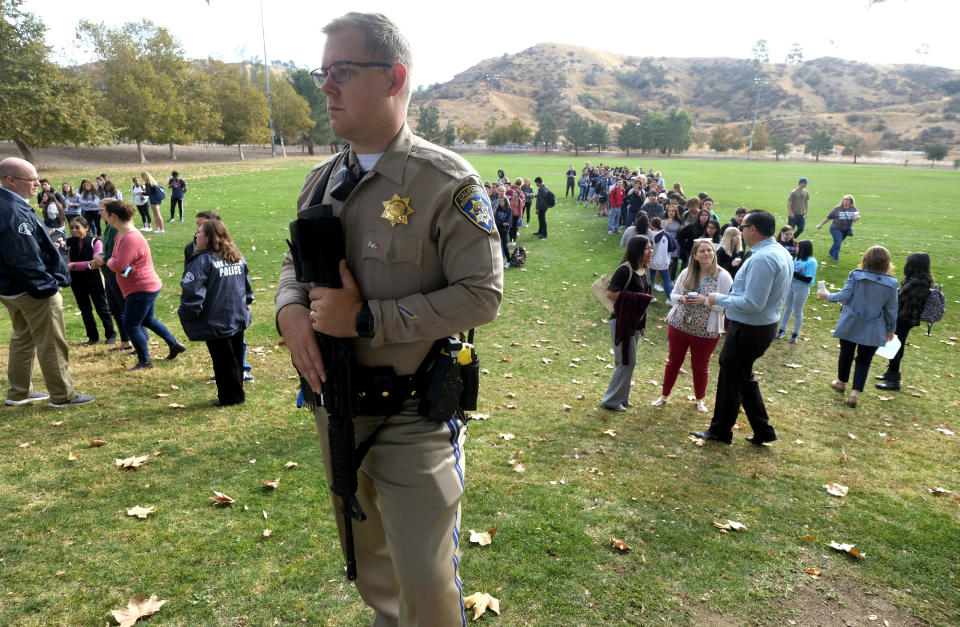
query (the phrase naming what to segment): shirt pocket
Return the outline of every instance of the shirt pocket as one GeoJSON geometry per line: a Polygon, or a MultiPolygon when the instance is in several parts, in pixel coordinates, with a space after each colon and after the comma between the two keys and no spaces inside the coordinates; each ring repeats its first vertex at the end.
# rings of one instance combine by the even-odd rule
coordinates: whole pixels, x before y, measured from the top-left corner
{"type": "Polygon", "coordinates": [[[364,262],[375,261],[391,266],[395,264],[409,264],[419,267],[421,263],[423,244],[421,238],[391,233],[367,233],[362,257],[364,262]]]}

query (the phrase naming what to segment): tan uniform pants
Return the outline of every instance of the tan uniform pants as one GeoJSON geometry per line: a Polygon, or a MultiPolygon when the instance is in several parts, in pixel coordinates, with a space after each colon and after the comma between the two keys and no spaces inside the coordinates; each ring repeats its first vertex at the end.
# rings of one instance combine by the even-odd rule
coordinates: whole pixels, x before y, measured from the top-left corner
{"type": "MultiPolygon", "coordinates": [[[[373,627],[451,627],[466,625],[459,574],[460,502],[464,489],[464,453],[465,427],[456,419],[440,422],[429,421],[411,409],[390,417],[362,462],[358,478],[358,501],[367,518],[362,522],[352,521],[358,576],[355,583],[364,601],[377,612],[373,627]]],[[[327,475],[331,477],[326,412],[321,408],[315,412],[327,475]]],[[[383,416],[362,416],[355,419],[356,438],[359,443],[381,423],[383,416]]],[[[340,499],[331,493],[340,537],[343,543],[343,520],[339,511],[340,499]]]]}
{"type": "Polygon", "coordinates": [[[6,397],[11,400],[24,400],[31,391],[31,383],[34,358],[38,361],[49,394],[52,402],[65,402],[76,396],[68,365],[68,353],[62,309],[62,298],[59,292],[47,299],[36,299],[25,293],[16,299],[0,296],[0,300],[9,312],[13,328],[9,346],[8,378],[10,386],[6,397]]]}

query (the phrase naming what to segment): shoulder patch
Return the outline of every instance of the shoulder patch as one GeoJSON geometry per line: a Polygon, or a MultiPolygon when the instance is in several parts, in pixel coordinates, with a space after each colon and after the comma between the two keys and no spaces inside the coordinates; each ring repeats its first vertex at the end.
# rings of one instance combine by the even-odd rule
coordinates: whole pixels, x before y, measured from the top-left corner
{"type": "Polygon", "coordinates": [[[181,284],[188,284],[194,281],[195,277],[192,272],[187,271],[184,275],[181,281],[181,284]]]}
{"type": "Polygon", "coordinates": [[[30,224],[25,222],[19,225],[18,230],[19,233],[25,235],[32,235],[33,232],[30,224]]]}
{"type": "Polygon", "coordinates": [[[454,203],[459,211],[472,223],[487,233],[493,233],[494,224],[490,202],[484,188],[477,184],[469,184],[459,190],[454,197],[454,203]]]}

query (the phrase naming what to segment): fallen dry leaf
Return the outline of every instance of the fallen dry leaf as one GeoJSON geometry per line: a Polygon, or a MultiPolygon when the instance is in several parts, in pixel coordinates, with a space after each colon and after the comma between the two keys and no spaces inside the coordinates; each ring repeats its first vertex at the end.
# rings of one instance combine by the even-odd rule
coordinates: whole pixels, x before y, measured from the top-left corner
{"type": "Polygon", "coordinates": [[[213,491],[214,496],[208,498],[212,501],[218,505],[228,505],[234,503],[234,499],[221,492],[217,491],[213,491]]]}
{"type": "Polygon", "coordinates": [[[946,435],[951,436],[955,435],[955,433],[950,429],[948,425],[942,425],[935,430],[946,435]]]}
{"type": "Polygon", "coordinates": [[[500,433],[499,432],[498,437],[506,441],[509,441],[515,438],[515,435],[511,433],[500,433]]]}
{"type": "Polygon", "coordinates": [[[473,621],[479,619],[488,609],[498,615],[500,614],[499,600],[486,593],[477,592],[464,598],[464,608],[467,609],[473,608],[474,612],[473,621]]]}
{"type": "Polygon", "coordinates": [[[288,462],[284,464],[284,468],[288,469],[296,467],[300,464],[297,463],[292,461],[288,461],[288,462]]]}
{"type": "Polygon", "coordinates": [[[811,575],[814,578],[818,578],[822,573],[821,569],[817,568],[809,568],[804,570],[804,572],[811,575]]]}
{"type": "Polygon", "coordinates": [[[927,488],[928,492],[937,496],[948,494],[952,493],[952,491],[944,488],[938,487],[931,487],[927,488]]]}
{"type": "Polygon", "coordinates": [[[277,489],[279,485],[280,478],[278,478],[273,480],[261,481],[260,484],[266,487],[273,489],[277,489]]]}
{"type": "Polygon", "coordinates": [[[855,557],[860,558],[865,557],[865,554],[859,552],[854,549],[855,544],[845,544],[831,541],[829,545],[832,548],[838,551],[847,553],[855,557]]]}
{"type": "Polygon", "coordinates": [[[723,524],[712,521],[711,525],[719,529],[724,533],[731,530],[741,532],[746,530],[746,526],[741,523],[732,520],[728,520],[727,523],[723,524]]]}
{"type": "Polygon", "coordinates": [[[801,540],[805,542],[811,543],[815,543],[815,536],[811,535],[806,535],[801,537],[801,540]]]}
{"type": "Polygon", "coordinates": [[[120,627],[130,627],[136,623],[138,619],[150,616],[156,613],[168,601],[164,600],[158,600],[156,595],[151,595],[149,599],[145,599],[139,595],[133,595],[130,599],[126,608],[119,610],[112,610],[112,614],[115,620],[119,623],[120,627]]]}
{"type": "Polygon", "coordinates": [[[155,511],[155,507],[151,506],[146,508],[140,506],[136,506],[125,511],[128,516],[135,516],[142,519],[146,518],[155,511]]]}
{"type": "Polygon", "coordinates": [[[847,435],[849,439],[854,440],[858,439],[859,438],[855,435],[851,433],[848,433],[847,435]]]}
{"type": "Polygon", "coordinates": [[[169,396],[169,394],[167,393],[157,393],[153,395],[153,398],[164,398],[169,396]]]}
{"type": "Polygon", "coordinates": [[[77,453],[70,451],[68,454],[68,460],[71,461],[75,461],[79,458],[78,457],[77,453]]]}
{"type": "Polygon", "coordinates": [[[611,547],[615,549],[621,553],[625,553],[630,552],[631,548],[625,541],[615,538],[611,536],[610,539],[611,547]]]}
{"type": "Polygon", "coordinates": [[[63,425],[63,421],[53,421],[55,422],[51,422],[51,426],[53,426],[55,427],[63,425]]]}
{"type": "Polygon", "coordinates": [[[106,444],[105,440],[101,439],[97,439],[91,440],[89,444],[90,447],[98,447],[102,446],[106,444]]]}
{"type": "Polygon", "coordinates": [[[701,447],[705,445],[705,440],[689,434],[688,439],[690,440],[697,446],[701,447]]]}
{"type": "Polygon", "coordinates": [[[29,447],[37,441],[30,441],[32,442],[27,442],[19,444],[18,447],[21,448],[27,448],[29,447]]]}
{"type": "Polygon", "coordinates": [[[270,537],[272,534],[272,530],[270,529],[264,529],[262,535],[264,537],[270,537]]]}
{"type": "Polygon", "coordinates": [[[472,543],[476,543],[480,546],[486,546],[491,544],[492,538],[496,533],[498,529],[498,526],[495,527],[486,532],[477,532],[471,529],[470,532],[470,537],[469,541],[472,543]]]}
{"type": "Polygon", "coordinates": [[[784,364],[785,367],[795,369],[804,367],[800,364],[792,363],[791,363],[784,364]]]}
{"type": "Polygon", "coordinates": [[[823,486],[827,491],[831,495],[839,497],[844,497],[848,494],[849,488],[840,484],[834,482],[830,482],[823,486]]]}
{"type": "Polygon", "coordinates": [[[612,429],[606,429],[608,430],[603,430],[602,433],[611,437],[616,437],[616,431],[612,429]]]}
{"type": "Polygon", "coordinates": [[[893,399],[893,397],[890,397],[882,395],[878,395],[877,397],[879,401],[889,401],[893,399]]]}
{"type": "Polygon", "coordinates": [[[185,406],[181,404],[175,403],[170,403],[167,407],[174,409],[185,409],[185,406]]]}
{"type": "Polygon", "coordinates": [[[144,455],[142,456],[136,456],[123,459],[115,459],[115,464],[118,468],[125,469],[133,468],[134,469],[139,467],[143,464],[150,460],[150,455],[144,455]]]}

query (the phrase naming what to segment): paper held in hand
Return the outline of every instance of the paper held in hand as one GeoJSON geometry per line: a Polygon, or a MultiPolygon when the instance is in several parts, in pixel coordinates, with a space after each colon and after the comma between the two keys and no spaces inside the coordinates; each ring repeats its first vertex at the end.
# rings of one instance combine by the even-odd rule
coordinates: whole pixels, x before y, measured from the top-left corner
{"type": "Polygon", "coordinates": [[[893,359],[900,349],[901,345],[900,339],[895,334],[894,337],[883,346],[877,349],[875,354],[886,359],[893,359]]]}

